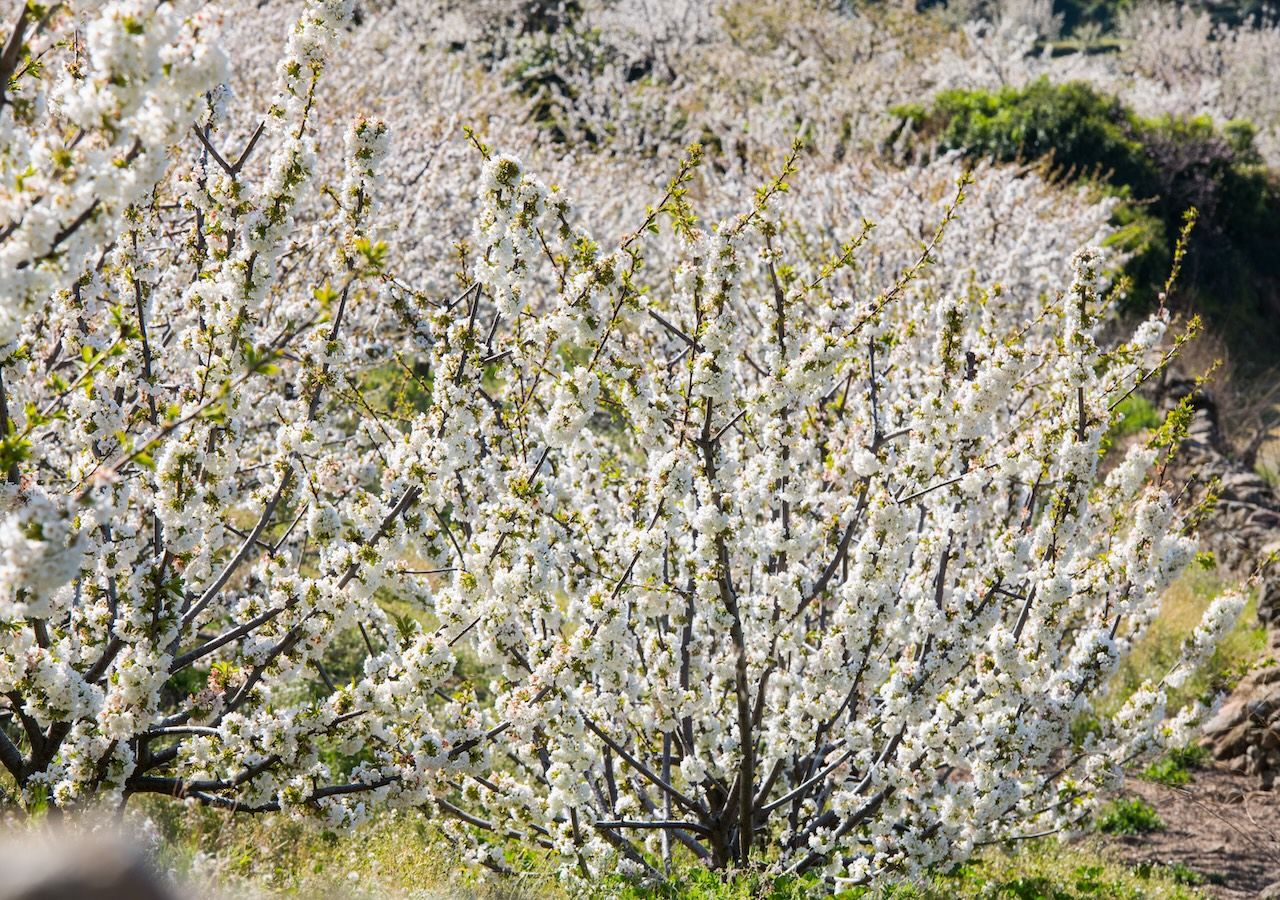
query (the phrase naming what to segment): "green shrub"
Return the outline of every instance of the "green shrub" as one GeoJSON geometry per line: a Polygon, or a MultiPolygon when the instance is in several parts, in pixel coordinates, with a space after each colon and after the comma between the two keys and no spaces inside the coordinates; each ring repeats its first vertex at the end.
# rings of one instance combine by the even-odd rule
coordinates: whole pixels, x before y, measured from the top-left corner
{"type": "Polygon", "coordinates": [[[1148,766],[1142,773],[1142,777],[1146,780],[1172,787],[1183,786],[1192,780],[1192,771],[1205,763],[1208,757],[1208,751],[1198,745],[1191,745],[1186,747],[1174,749],[1148,766]]]}
{"type": "Polygon", "coordinates": [[[1254,144],[1255,130],[1249,122],[1233,121],[1217,126],[1208,116],[1141,118],[1117,99],[1081,82],[1055,84],[1044,78],[1022,87],[996,90],[948,90],[937,95],[931,104],[898,107],[893,112],[925,137],[935,139],[940,150],[956,150],[1005,162],[1048,159],[1057,179],[1094,185],[1101,194],[1117,198],[1112,243],[1130,256],[1125,271],[1133,285],[1125,303],[1132,310],[1148,309],[1159,301],[1185,211],[1193,207],[1200,213],[1183,268],[1180,302],[1205,313],[1221,334],[1247,351],[1272,350],[1280,340],[1276,326],[1280,276],[1280,184],[1262,165],[1254,144]]]}
{"type": "Polygon", "coordinates": [[[1161,830],[1165,827],[1154,808],[1140,798],[1122,799],[1112,801],[1098,819],[1097,826],[1100,831],[1107,834],[1132,835],[1161,830]]]}
{"type": "Polygon", "coordinates": [[[1112,440],[1160,427],[1163,421],[1163,417],[1150,400],[1138,394],[1133,394],[1121,401],[1116,410],[1118,416],[1109,436],[1112,440]]]}
{"type": "Polygon", "coordinates": [[[894,111],[900,114],[916,113],[916,126],[937,137],[943,147],[1002,160],[1035,159],[1052,154],[1058,163],[1086,173],[1114,171],[1118,185],[1149,181],[1152,177],[1131,124],[1133,117],[1118,99],[1100,93],[1081,81],[1055,85],[1043,77],[1023,88],[1006,87],[997,91],[954,89],[940,93],[921,117],[918,109],[894,111]]]}

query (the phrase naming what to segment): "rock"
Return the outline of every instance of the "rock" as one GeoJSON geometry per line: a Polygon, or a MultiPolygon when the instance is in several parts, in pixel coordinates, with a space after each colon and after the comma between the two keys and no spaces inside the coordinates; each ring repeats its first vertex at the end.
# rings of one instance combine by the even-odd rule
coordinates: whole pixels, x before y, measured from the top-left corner
{"type": "Polygon", "coordinates": [[[1270,884],[1263,888],[1257,895],[1258,900],[1280,900],[1280,880],[1270,884]]]}
{"type": "Polygon", "coordinates": [[[1244,753],[1251,749],[1250,742],[1254,730],[1250,722],[1245,721],[1238,724],[1219,740],[1215,745],[1218,752],[1226,756],[1234,756],[1244,753]]]}
{"type": "MultiPolygon", "coordinates": [[[[1277,572],[1278,563],[1272,565],[1267,571],[1259,587],[1258,612],[1260,620],[1270,623],[1274,621],[1280,613],[1280,572],[1277,572]]],[[[1269,546],[1264,548],[1260,556],[1264,559],[1275,553],[1280,560],[1280,546],[1269,546]]]]}
{"type": "Polygon", "coordinates": [[[1226,733],[1244,718],[1244,705],[1246,701],[1244,697],[1233,697],[1225,702],[1219,709],[1216,714],[1203,728],[1203,733],[1206,738],[1220,736],[1226,733]]]}
{"type": "Polygon", "coordinates": [[[1199,415],[1194,417],[1188,428],[1187,439],[1201,445],[1205,448],[1211,448],[1216,440],[1216,430],[1213,424],[1204,417],[1199,415]]]}
{"type": "Polygon", "coordinates": [[[1249,723],[1257,727],[1261,727],[1271,720],[1273,714],[1276,710],[1276,702],[1273,697],[1264,695],[1245,704],[1245,709],[1249,723]]]}
{"type": "Polygon", "coordinates": [[[1221,496],[1228,499],[1234,499],[1254,503],[1265,503],[1271,496],[1270,486],[1259,476],[1249,471],[1235,471],[1223,476],[1221,484],[1221,496]]]}
{"type": "Polygon", "coordinates": [[[1208,749],[1212,757],[1225,764],[1231,771],[1258,777],[1265,788],[1270,789],[1280,771],[1280,666],[1272,666],[1253,671],[1241,681],[1233,695],[1203,729],[1201,744],[1208,749]]]}

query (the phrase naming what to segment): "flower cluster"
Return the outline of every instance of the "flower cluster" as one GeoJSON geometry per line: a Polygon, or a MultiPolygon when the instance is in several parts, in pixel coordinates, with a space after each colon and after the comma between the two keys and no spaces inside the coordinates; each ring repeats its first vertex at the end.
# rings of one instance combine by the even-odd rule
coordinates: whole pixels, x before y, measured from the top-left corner
{"type": "MultiPolygon", "coordinates": [[[[206,14],[197,12],[198,3],[167,4],[157,9],[136,0],[121,0],[106,4],[69,4],[60,9],[63,28],[32,34],[24,57],[5,64],[6,91],[0,98],[0,214],[5,239],[0,247],[0,292],[6,299],[0,310],[0,343],[11,345],[24,317],[51,295],[70,288],[97,248],[108,242],[129,206],[143,200],[168,164],[167,148],[197,115],[204,91],[223,78],[224,56],[200,37],[206,14]],[[58,49],[66,53],[65,65],[43,66],[42,59],[58,49]]],[[[35,25],[33,11],[25,8],[17,24],[18,38],[35,25]]]]}

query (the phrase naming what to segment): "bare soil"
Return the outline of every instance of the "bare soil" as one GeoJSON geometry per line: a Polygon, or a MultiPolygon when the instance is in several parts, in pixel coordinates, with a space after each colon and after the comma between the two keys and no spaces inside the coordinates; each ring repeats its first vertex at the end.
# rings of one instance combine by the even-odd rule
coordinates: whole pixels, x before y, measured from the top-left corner
{"type": "Polygon", "coordinates": [[[1119,855],[1131,864],[1184,865],[1209,879],[1202,889],[1213,897],[1232,900],[1258,897],[1263,889],[1280,882],[1280,790],[1262,790],[1257,778],[1230,773],[1224,769],[1211,767],[1197,770],[1191,784],[1175,788],[1131,778],[1125,785],[1125,795],[1140,797],[1155,808],[1166,827],[1162,830],[1135,836],[1115,837],[1109,840],[1119,855]]]}

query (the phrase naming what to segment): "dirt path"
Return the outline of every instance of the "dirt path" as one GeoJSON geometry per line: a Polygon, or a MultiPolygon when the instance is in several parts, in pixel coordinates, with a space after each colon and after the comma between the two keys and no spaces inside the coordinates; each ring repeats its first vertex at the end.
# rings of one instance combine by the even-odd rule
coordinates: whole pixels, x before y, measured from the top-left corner
{"type": "Polygon", "coordinates": [[[1125,794],[1140,797],[1153,806],[1167,827],[1159,831],[1131,837],[1116,837],[1110,841],[1121,856],[1132,864],[1149,863],[1168,865],[1180,862],[1211,880],[1203,889],[1222,900],[1240,900],[1257,897],[1264,888],[1280,881],[1280,790],[1260,791],[1257,778],[1235,775],[1220,769],[1207,768],[1197,771],[1192,782],[1184,787],[1170,787],[1133,779],[1126,783],[1125,794]]]}

